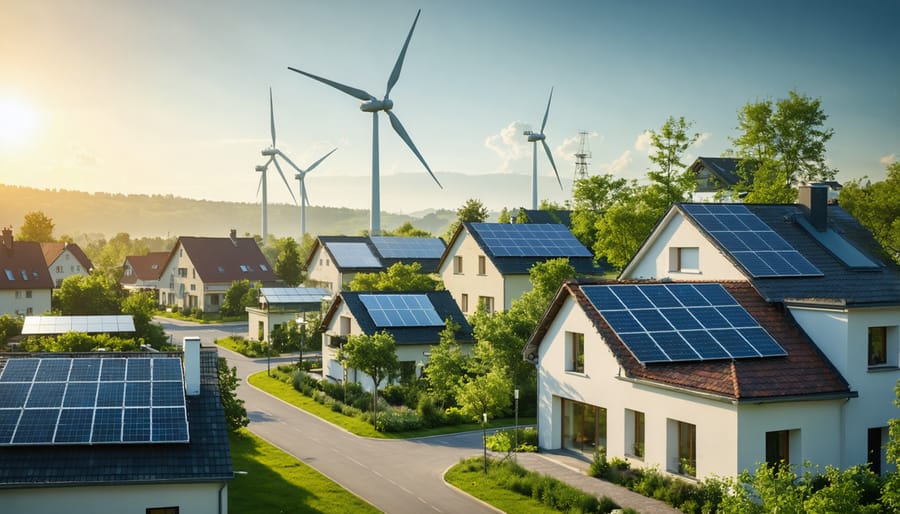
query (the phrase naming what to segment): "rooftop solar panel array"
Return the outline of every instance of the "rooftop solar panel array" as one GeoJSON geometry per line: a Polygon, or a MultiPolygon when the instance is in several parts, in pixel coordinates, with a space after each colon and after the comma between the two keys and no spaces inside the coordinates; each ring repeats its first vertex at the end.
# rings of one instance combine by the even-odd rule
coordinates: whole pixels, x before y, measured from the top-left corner
{"type": "Polygon", "coordinates": [[[444,243],[438,238],[422,237],[370,236],[370,239],[382,257],[392,259],[416,258],[421,259],[439,259],[442,255],[445,249],[444,243]]]}
{"type": "Polygon", "coordinates": [[[319,303],[326,297],[330,296],[330,290],[323,288],[260,288],[260,295],[265,298],[266,303],[273,304],[319,303]]]}
{"type": "Polygon", "coordinates": [[[22,335],[60,334],[69,332],[104,333],[135,332],[132,315],[99,315],[97,316],[27,316],[24,322],[22,331],[22,335]]]}
{"type": "Polygon", "coordinates": [[[494,256],[501,257],[593,257],[590,252],[565,226],[556,224],[511,224],[489,223],[472,223],[471,227],[479,236],[494,256]]]}
{"type": "Polygon", "coordinates": [[[174,357],[137,358],[13,358],[8,360],[0,376],[0,445],[110,444],[115,443],[173,443],[189,441],[186,407],[180,358],[174,357]]]}
{"type": "Polygon", "coordinates": [[[444,323],[426,294],[363,294],[359,297],[377,327],[418,327],[443,326],[444,323]]]}
{"type": "Polygon", "coordinates": [[[720,284],[655,284],[651,285],[624,285],[582,286],[585,294],[638,361],[645,364],[649,363],[679,361],[694,361],[785,356],[786,352],[720,284]]]}
{"type": "Polygon", "coordinates": [[[745,206],[740,204],[683,204],[684,210],[733,256],[749,274],[755,278],[776,277],[819,276],[824,274],[745,206]]]}
{"type": "Polygon", "coordinates": [[[329,242],[327,247],[339,266],[346,268],[379,268],[382,266],[380,261],[372,252],[368,245],[363,242],[329,242]]]}

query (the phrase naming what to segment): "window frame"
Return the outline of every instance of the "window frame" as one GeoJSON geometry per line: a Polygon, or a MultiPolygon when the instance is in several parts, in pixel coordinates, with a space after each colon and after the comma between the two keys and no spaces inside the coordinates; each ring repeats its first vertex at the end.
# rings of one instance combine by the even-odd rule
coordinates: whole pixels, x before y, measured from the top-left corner
{"type": "Polygon", "coordinates": [[[486,256],[482,255],[478,255],[478,276],[482,276],[486,275],[486,256]]]}
{"type": "Polygon", "coordinates": [[[584,343],[584,333],[566,331],[566,363],[565,365],[566,371],[570,373],[585,374],[584,343]]]}
{"type": "Polygon", "coordinates": [[[460,302],[461,304],[461,308],[462,312],[468,312],[469,300],[468,294],[466,293],[462,293],[460,302]]]}
{"type": "Polygon", "coordinates": [[[453,274],[458,275],[463,274],[463,257],[459,255],[453,256],[453,274]]]}
{"type": "Polygon", "coordinates": [[[669,271],[680,273],[700,273],[699,247],[693,246],[687,246],[683,247],[669,247],[669,271]]]}

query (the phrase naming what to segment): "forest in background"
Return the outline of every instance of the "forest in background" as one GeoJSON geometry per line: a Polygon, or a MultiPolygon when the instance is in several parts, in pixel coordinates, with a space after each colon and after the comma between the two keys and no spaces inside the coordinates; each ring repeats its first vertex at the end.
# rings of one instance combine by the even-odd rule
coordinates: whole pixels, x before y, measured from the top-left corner
{"type": "MultiPolygon", "coordinates": [[[[134,237],[220,236],[227,236],[232,227],[240,235],[261,233],[261,207],[259,203],[245,203],[199,200],[168,195],[149,195],[94,193],[66,190],[50,190],[0,184],[0,226],[10,227],[17,233],[26,212],[41,211],[55,222],[54,234],[58,237],[85,235],[95,238],[99,236],[108,238],[124,231],[134,237]]],[[[359,235],[369,227],[369,210],[313,206],[307,206],[307,231],[314,235],[359,235]]],[[[406,222],[435,235],[441,235],[456,217],[456,211],[438,210],[417,215],[382,213],[382,228],[391,231],[406,222]]],[[[299,206],[284,204],[270,204],[268,210],[268,232],[279,237],[299,237],[299,206]]]]}

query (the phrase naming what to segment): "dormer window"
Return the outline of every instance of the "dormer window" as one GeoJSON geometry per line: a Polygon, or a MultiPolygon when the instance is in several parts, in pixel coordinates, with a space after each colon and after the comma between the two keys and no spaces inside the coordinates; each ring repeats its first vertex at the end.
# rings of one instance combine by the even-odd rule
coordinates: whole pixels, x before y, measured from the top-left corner
{"type": "Polygon", "coordinates": [[[673,247],[669,249],[669,272],[699,273],[699,247],[673,247]]]}

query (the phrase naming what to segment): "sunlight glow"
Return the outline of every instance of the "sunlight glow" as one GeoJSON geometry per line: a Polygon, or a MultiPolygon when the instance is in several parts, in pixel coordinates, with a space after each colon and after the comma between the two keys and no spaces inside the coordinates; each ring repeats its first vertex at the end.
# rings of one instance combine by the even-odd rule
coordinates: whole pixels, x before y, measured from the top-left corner
{"type": "Polygon", "coordinates": [[[15,146],[27,143],[31,141],[36,130],[37,126],[37,115],[27,104],[13,97],[2,97],[0,100],[0,147],[5,146],[15,146]]]}

